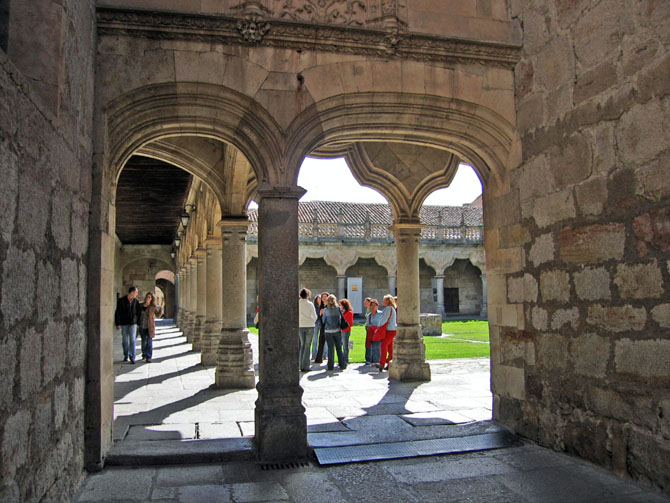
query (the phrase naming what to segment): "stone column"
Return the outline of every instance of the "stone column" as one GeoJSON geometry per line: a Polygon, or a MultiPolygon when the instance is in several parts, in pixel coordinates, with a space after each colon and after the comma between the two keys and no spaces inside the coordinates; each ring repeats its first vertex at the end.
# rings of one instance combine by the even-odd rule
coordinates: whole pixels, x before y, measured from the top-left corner
{"type": "Polygon", "coordinates": [[[223,301],[222,300],[222,263],[221,238],[210,237],[205,241],[206,251],[206,268],[207,272],[206,285],[206,320],[202,336],[201,361],[202,365],[215,365],[217,360],[218,349],[221,332],[222,324],[223,301]]]}
{"type": "Polygon", "coordinates": [[[176,326],[177,324],[177,318],[179,313],[180,305],[180,295],[179,291],[180,285],[180,279],[179,274],[175,271],[175,277],[174,300],[174,305],[173,320],[176,326]]]}
{"type": "Polygon", "coordinates": [[[187,340],[187,343],[191,341],[190,325],[191,315],[191,297],[190,293],[191,287],[191,267],[187,260],[184,266],[184,294],[182,299],[183,301],[184,309],[181,329],[187,340]]]}
{"type": "Polygon", "coordinates": [[[300,187],[274,187],[264,183],[256,189],[259,196],[259,226],[258,249],[259,253],[260,353],[258,396],[255,412],[255,441],[260,459],[264,461],[299,459],[305,458],[308,454],[307,433],[305,410],[301,402],[303,391],[299,384],[299,371],[297,354],[299,349],[298,328],[298,303],[289,300],[297,298],[298,290],[298,200],[306,192],[300,187]]]}
{"type": "Polygon", "coordinates": [[[429,364],[425,361],[425,349],[420,322],[419,258],[419,240],[421,229],[421,224],[415,223],[399,223],[392,226],[395,236],[397,252],[398,310],[398,326],[394,344],[394,358],[390,367],[389,374],[392,379],[403,381],[429,381],[431,377],[429,364]]]}
{"type": "Polygon", "coordinates": [[[341,299],[346,297],[346,276],[337,275],[337,295],[338,301],[341,299]]]}
{"type": "Polygon", "coordinates": [[[195,251],[196,273],[196,291],[193,293],[196,300],[196,306],[194,322],[193,337],[193,350],[198,351],[202,349],[202,334],[206,318],[206,282],[207,278],[206,257],[206,250],[201,247],[195,251]]]}
{"type": "Polygon", "coordinates": [[[197,312],[197,258],[194,253],[189,260],[189,307],[188,330],[188,335],[187,340],[193,344],[195,343],[195,328],[197,312]]]}
{"type": "Polygon", "coordinates": [[[182,323],[181,321],[183,312],[182,298],[183,296],[183,277],[182,272],[180,269],[176,274],[175,290],[176,296],[177,301],[175,305],[175,323],[178,328],[181,329],[182,323]]]}
{"type": "Polygon", "coordinates": [[[480,317],[488,319],[488,308],[487,285],[487,277],[485,273],[481,273],[482,289],[482,305],[480,313],[480,317]]]}
{"type": "MultiPolygon", "coordinates": [[[[255,377],[251,347],[246,326],[246,240],[248,220],[245,216],[240,218],[225,218],[217,224],[221,227],[222,255],[222,321],[216,365],[215,386],[219,388],[249,389],[255,386],[255,377]]],[[[285,304],[277,301],[280,297],[275,297],[275,303],[285,304]]]]}
{"type": "Polygon", "coordinates": [[[436,314],[440,314],[443,320],[445,316],[444,299],[444,282],[445,276],[441,275],[435,275],[436,293],[436,304],[437,302],[436,310],[436,314]]]}
{"type": "Polygon", "coordinates": [[[395,296],[396,290],[396,276],[394,275],[389,275],[388,277],[387,275],[389,293],[390,295],[395,296]]]}

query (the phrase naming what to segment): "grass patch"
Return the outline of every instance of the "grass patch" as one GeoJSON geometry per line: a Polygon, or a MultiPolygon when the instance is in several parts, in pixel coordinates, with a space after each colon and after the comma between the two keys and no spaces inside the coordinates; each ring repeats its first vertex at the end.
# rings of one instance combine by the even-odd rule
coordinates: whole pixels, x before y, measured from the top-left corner
{"type": "MultiPolygon", "coordinates": [[[[441,359],[485,357],[490,357],[490,345],[481,342],[489,342],[488,321],[447,321],[442,324],[442,331],[446,334],[455,334],[450,337],[425,337],[426,360],[441,359]]],[[[349,355],[351,362],[360,363],[365,362],[365,334],[364,327],[360,325],[354,325],[350,339],[354,342],[354,346],[349,355]]],[[[253,326],[248,329],[257,334],[258,330],[253,326]]]]}

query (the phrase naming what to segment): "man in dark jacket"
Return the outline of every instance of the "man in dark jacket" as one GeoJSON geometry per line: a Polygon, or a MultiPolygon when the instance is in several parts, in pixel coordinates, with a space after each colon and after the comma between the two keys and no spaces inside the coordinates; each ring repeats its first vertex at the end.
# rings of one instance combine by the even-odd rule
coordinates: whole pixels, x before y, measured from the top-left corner
{"type": "Polygon", "coordinates": [[[127,296],[121,297],[117,300],[117,305],[115,313],[115,325],[117,330],[120,329],[122,333],[122,341],[124,356],[124,362],[130,360],[131,365],[135,363],[135,351],[137,327],[140,313],[140,305],[136,298],[138,294],[137,288],[133,286],[129,288],[127,296]]]}

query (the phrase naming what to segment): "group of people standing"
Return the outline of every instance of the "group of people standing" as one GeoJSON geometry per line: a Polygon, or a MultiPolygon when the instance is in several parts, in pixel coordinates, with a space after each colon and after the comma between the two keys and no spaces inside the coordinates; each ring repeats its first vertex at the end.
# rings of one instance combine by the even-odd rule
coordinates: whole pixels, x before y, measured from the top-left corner
{"type": "Polygon", "coordinates": [[[156,298],[153,292],[147,292],[142,303],[137,300],[138,291],[136,287],[130,286],[127,295],[118,298],[115,313],[115,325],[117,330],[121,330],[124,361],[135,365],[135,357],[136,337],[138,326],[141,339],[142,359],[148,363],[152,362],[153,350],[152,340],[155,336],[155,318],[162,316],[162,307],[156,304],[156,298]]]}
{"type": "MultiPolygon", "coordinates": [[[[349,340],[353,323],[354,311],[348,299],[342,299],[338,302],[336,296],[324,291],[311,302],[311,292],[304,287],[299,294],[299,365],[301,372],[310,372],[310,349],[312,360],[316,363],[321,363],[326,357],[328,370],[334,370],[334,359],[337,354],[338,367],[342,370],[346,369],[349,359],[349,340]]],[[[393,356],[393,342],[397,328],[396,300],[392,295],[386,295],[383,300],[384,304],[383,312],[378,310],[378,300],[365,298],[366,316],[366,349],[365,354],[366,364],[376,366],[380,372],[388,368],[388,364],[393,356]]]]}

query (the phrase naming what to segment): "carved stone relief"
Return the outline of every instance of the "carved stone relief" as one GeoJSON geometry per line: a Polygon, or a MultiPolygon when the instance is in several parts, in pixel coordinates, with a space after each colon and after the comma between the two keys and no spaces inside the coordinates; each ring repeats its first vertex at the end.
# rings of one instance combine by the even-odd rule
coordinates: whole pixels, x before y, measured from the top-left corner
{"type": "Polygon", "coordinates": [[[297,21],[321,24],[335,24],[351,26],[362,26],[366,25],[367,11],[366,1],[357,0],[279,0],[283,2],[279,14],[279,18],[297,21]]]}

